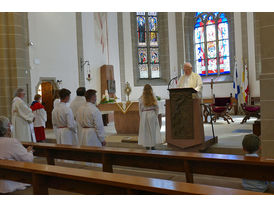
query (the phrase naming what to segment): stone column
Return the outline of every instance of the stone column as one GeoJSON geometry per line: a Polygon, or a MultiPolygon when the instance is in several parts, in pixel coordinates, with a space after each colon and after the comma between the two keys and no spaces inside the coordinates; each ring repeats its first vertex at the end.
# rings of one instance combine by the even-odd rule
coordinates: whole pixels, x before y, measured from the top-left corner
{"type": "MultiPolygon", "coordinates": [[[[30,94],[30,83],[29,65],[28,42],[28,26],[27,13],[0,13],[0,115],[4,115],[10,118],[11,108],[11,103],[13,96],[14,92],[16,88],[21,87],[25,89],[27,94],[30,94]]],[[[30,95],[28,97],[26,94],[26,101],[29,102],[30,100],[30,95]]]]}
{"type": "Polygon", "coordinates": [[[273,93],[274,85],[274,43],[273,39],[274,29],[274,13],[264,12],[266,13],[255,13],[255,17],[256,27],[258,34],[256,40],[260,42],[260,57],[261,64],[260,87],[260,93],[261,115],[261,129],[262,151],[262,156],[269,157],[273,158],[274,156],[274,105],[274,91],[273,93]]]}

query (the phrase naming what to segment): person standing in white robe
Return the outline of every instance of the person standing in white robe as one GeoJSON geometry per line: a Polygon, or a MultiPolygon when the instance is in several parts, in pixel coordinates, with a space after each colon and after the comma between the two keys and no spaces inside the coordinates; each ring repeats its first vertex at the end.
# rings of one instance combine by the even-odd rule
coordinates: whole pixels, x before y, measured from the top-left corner
{"type": "Polygon", "coordinates": [[[61,89],[59,93],[60,97],[60,103],[53,109],[52,114],[52,121],[53,127],[56,132],[56,138],[57,144],[59,144],[78,145],[77,128],[72,111],[67,105],[65,104],[69,102],[71,92],[67,89],[63,88],[65,89],[61,89]]]}
{"type": "Polygon", "coordinates": [[[12,124],[14,128],[13,132],[12,133],[12,137],[17,138],[19,141],[30,142],[36,141],[34,133],[31,128],[33,128],[34,115],[31,110],[22,99],[26,96],[25,95],[24,89],[20,88],[16,91],[15,97],[12,102],[12,124]]]}
{"type": "Polygon", "coordinates": [[[178,88],[192,88],[196,90],[199,98],[202,98],[202,92],[203,84],[202,79],[199,74],[193,72],[192,69],[192,65],[188,62],[184,64],[184,75],[181,76],[178,83],[178,88]]]}
{"type": "Polygon", "coordinates": [[[82,135],[80,145],[93,146],[101,147],[106,145],[104,127],[102,117],[102,115],[100,111],[96,106],[96,99],[97,99],[95,90],[88,90],[85,95],[86,99],[86,104],[81,107],[80,108],[77,113],[76,118],[77,121],[81,127],[82,132],[81,133],[82,135]]]}
{"type": "MultiPolygon", "coordinates": [[[[73,113],[75,119],[76,121],[76,115],[79,108],[86,103],[85,95],[86,91],[85,87],[79,87],[76,91],[77,96],[76,96],[72,102],[71,101],[70,107],[73,113]]],[[[79,140],[80,143],[81,141],[81,127],[77,122],[77,132],[79,140]]]]}
{"type": "MultiPolygon", "coordinates": [[[[11,138],[11,131],[9,119],[3,116],[0,116],[0,159],[12,160],[19,161],[32,162],[33,160],[32,147],[28,147],[27,149],[16,139],[15,138],[11,138]]],[[[7,180],[0,179],[0,193],[9,193],[13,192],[17,190],[22,190],[26,189],[26,187],[31,185],[18,182],[7,180]]]]}
{"type": "Polygon", "coordinates": [[[160,144],[164,142],[164,140],[161,136],[159,123],[158,118],[159,109],[157,101],[154,95],[153,96],[153,91],[151,85],[147,84],[144,87],[143,91],[143,95],[139,98],[139,106],[140,124],[139,129],[138,144],[143,146],[147,149],[155,149],[156,144],[160,144]]]}
{"type": "Polygon", "coordinates": [[[74,98],[70,105],[70,107],[73,113],[75,119],[76,119],[76,115],[79,108],[86,103],[85,94],[86,90],[85,87],[79,87],[76,91],[77,96],[74,98]]]}
{"type": "Polygon", "coordinates": [[[60,99],[59,94],[60,90],[55,90],[54,96],[53,107],[54,108],[60,103],[60,99]]]}

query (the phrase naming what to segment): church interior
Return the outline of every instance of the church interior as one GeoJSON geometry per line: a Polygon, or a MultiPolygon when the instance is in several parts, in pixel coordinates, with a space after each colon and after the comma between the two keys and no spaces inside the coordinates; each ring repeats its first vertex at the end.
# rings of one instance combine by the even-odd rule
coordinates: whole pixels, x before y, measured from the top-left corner
{"type": "Polygon", "coordinates": [[[267,191],[259,194],[274,194],[274,111],[273,107],[274,95],[274,71],[273,67],[274,51],[273,33],[274,29],[274,13],[270,12],[0,12],[0,19],[0,60],[1,64],[0,69],[0,115],[12,120],[12,103],[16,89],[23,88],[25,92],[24,101],[29,107],[37,94],[41,95],[43,105],[47,115],[45,130],[46,139],[42,142],[22,142],[24,147],[33,146],[34,163],[20,163],[0,162],[0,179],[7,179],[30,184],[25,190],[19,190],[9,193],[13,195],[54,194],[190,194],[244,194],[256,195],[257,192],[245,190],[242,185],[242,179],[262,180],[270,182],[267,191]],[[55,96],[63,87],[71,91],[70,103],[77,96],[76,91],[80,87],[97,91],[97,107],[102,114],[106,145],[100,148],[86,146],[58,144],[52,119],[55,96]],[[147,83],[151,85],[159,107],[158,116],[161,137],[164,141],[149,150],[138,143],[140,112],[139,100],[147,83]],[[185,63],[191,63],[193,72],[202,79],[201,97],[197,97],[196,90],[177,88],[180,77],[184,75],[185,63]],[[258,158],[244,157],[243,140],[248,134],[255,134],[260,140],[261,144],[258,158]]]}

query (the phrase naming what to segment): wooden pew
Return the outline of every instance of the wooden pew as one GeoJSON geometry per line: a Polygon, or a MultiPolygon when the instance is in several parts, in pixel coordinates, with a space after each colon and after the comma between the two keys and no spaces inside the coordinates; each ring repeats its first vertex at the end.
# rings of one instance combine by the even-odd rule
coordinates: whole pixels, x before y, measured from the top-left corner
{"type": "Polygon", "coordinates": [[[187,182],[194,183],[193,174],[199,174],[219,176],[253,179],[261,180],[274,181],[274,160],[254,157],[247,157],[239,155],[225,155],[221,154],[199,153],[185,152],[163,151],[152,150],[150,151],[139,149],[116,148],[108,147],[99,148],[97,147],[63,145],[61,145],[46,143],[23,143],[24,147],[33,146],[34,150],[35,150],[34,155],[47,158],[47,164],[54,165],[54,159],[61,159],[81,161],[89,162],[102,163],[104,172],[113,172],[113,165],[143,168],[180,172],[185,172],[187,182]]]}
{"type": "Polygon", "coordinates": [[[10,180],[32,184],[33,188],[33,194],[37,194],[41,195],[48,194],[48,188],[52,188],[62,190],[84,194],[149,194],[194,195],[263,195],[264,193],[253,192],[241,190],[219,187],[186,183],[151,178],[135,177],[127,175],[106,173],[104,172],[92,171],[81,169],[70,168],[40,164],[25,162],[20,162],[9,160],[0,160],[0,178],[3,179],[10,180]]]}

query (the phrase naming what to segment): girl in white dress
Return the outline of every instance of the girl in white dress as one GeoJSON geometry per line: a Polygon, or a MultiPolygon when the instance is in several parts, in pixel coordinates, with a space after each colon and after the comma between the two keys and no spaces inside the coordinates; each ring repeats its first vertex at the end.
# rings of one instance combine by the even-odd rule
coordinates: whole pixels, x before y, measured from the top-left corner
{"type": "Polygon", "coordinates": [[[163,139],[161,138],[159,122],[158,121],[158,117],[159,109],[156,98],[154,97],[152,87],[148,84],[144,85],[143,94],[139,99],[139,107],[140,123],[139,132],[138,143],[139,145],[143,145],[147,149],[155,149],[155,145],[163,143],[163,139]]]}

